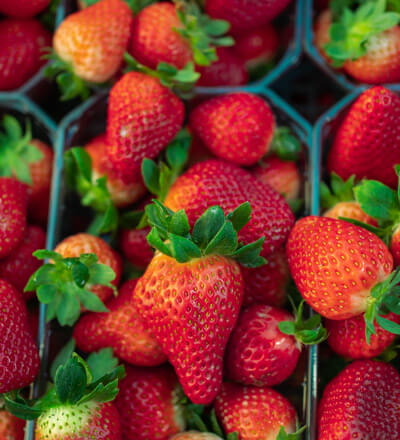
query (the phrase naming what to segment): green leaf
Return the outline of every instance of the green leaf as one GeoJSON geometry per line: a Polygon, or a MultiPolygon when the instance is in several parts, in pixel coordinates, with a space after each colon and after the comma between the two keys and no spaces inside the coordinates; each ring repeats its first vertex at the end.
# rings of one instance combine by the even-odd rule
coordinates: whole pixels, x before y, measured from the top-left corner
{"type": "Polygon", "coordinates": [[[18,121],[15,117],[7,114],[3,116],[3,120],[2,121],[5,132],[10,140],[14,141],[18,140],[23,136],[22,129],[18,121]]]}
{"type": "Polygon", "coordinates": [[[67,343],[60,351],[57,355],[52,364],[50,370],[50,375],[53,381],[55,381],[56,373],[58,368],[63,365],[67,363],[67,361],[71,358],[76,346],[75,340],[72,337],[67,343]]]}
{"type": "Polygon", "coordinates": [[[57,308],[56,313],[57,318],[61,326],[67,326],[65,325],[71,326],[78,320],[80,313],[80,306],[79,302],[74,294],[68,294],[67,292],[61,297],[60,302],[57,308]]]}
{"type": "Polygon", "coordinates": [[[283,333],[289,335],[294,335],[296,330],[296,327],[294,322],[292,321],[283,321],[278,324],[278,326],[279,330],[283,333]]]}
{"type": "Polygon", "coordinates": [[[257,241],[241,247],[237,249],[233,256],[240,264],[246,267],[259,267],[267,263],[264,258],[260,257],[260,253],[262,249],[264,241],[264,237],[257,240],[257,241]]]}
{"type": "Polygon", "coordinates": [[[85,286],[89,278],[89,271],[85,264],[84,264],[79,261],[77,261],[73,263],[71,270],[72,275],[73,279],[77,286],[81,287],[85,286]]]}
{"type": "Polygon", "coordinates": [[[144,182],[147,188],[152,194],[159,195],[160,191],[159,178],[160,180],[160,173],[159,169],[154,161],[150,160],[151,159],[144,158],[142,162],[142,174],[144,182]]]}
{"type": "Polygon", "coordinates": [[[188,154],[191,143],[191,135],[187,129],[181,129],[171,143],[167,146],[166,151],[166,157],[169,167],[173,170],[175,175],[179,174],[185,165],[188,159],[188,154]]]}
{"type": "Polygon", "coordinates": [[[69,150],[65,153],[65,157],[69,156],[73,157],[77,167],[79,174],[86,180],[90,182],[92,181],[92,161],[90,156],[84,148],[76,147],[69,150]]]}
{"type": "Polygon", "coordinates": [[[85,392],[87,384],[87,376],[85,367],[82,364],[76,357],[71,357],[65,364],[58,367],[55,378],[55,385],[58,398],[61,403],[66,403],[73,404],[78,402],[83,396],[85,392]]]}
{"type": "Polygon", "coordinates": [[[117,367],[118,363],[118,359],[113,356],[113,352],[112,348],[105,348],[90,354],[86,361],[90,369],[93,376],[93,381],[96,381],[100,379],[105,375],[113,371],[117,367]]]}
{"type": "Polygon", "coordinates": [[[188,236],[190,229],[188,218],[184,210],[179,210],[173,214],[170,220],[169,229],[169,231],[175,235],[179,236],[184,237],[188,236]]]}
{"type": "Polygon", "coordinates": [[[95,312],[107,312],[109,311],[103,303],[98,296],[88,290],[86,290],[80,289],[78,292],[78,296],[80,301],[84,307],[88,310],[95,312]]]}
{"type": "Polygon", "coordinates": [[[189,261],[194,258],[200,258],[201,254],[200,250],[192,240],[170,233],[169,236],[172,254],[173,257],[180,263],[184,263],[189,261]]]}
{"type": "Polygon", "coordinates": [[[44,249],[40,250],[34,251],[32,255],[41,260],[50,259],[56,261],[60,261],[64,258],[61,255],[56,252],[44,249]]]}
{"type": "Polygon", "coordinates": [[[139,210],[141,211],[133,211],[127,212],[121,215],[120,218],[119,223],[122,228],[127,229],[136,229],[141,221],[143,217],[145,214],[143,210],[139,210]]]}
{"type": "Polygon", "coordinates": [[[210,415],[210,419],[212,430],[216,435],[223,439],[225,437],[222,429],[218,422],[216,415],[216,413],[214,407],[211,411],[210,415]]]}
{"type": "Polygon", "coordinates": [[[108,266],[104,264],[100,264],[96,263],[90,267],[89,272],[89,281],[92,285],[95,284],[107,285],[113,281],[116,277],[115,271],[108,266]]]}
{"type": "Polygon", "coordinates": [[[278,127],[275,131],[271,146],[271,151],[275,153],[277,156],[283,160],[292,161],[297,161],[301,152],[301,144],[297,137],[293,135],[288,127],[278,127]]]}
{"type": "Polygon", "coordinates": [[[235,251],[238,245],[237,234],[231,222],[225,222],[221,228],[208,244],[204,251],[206,255],[212,254],[225,255],[232,255],[235,251]]]}
{"type": "Polygon", "coordinates": [[[42,414],[41,410],[29,406],[27,402],[22,398],[18,396],[14,399],[8,394],[3,394],[2,397],[3,397],[6,409],[15,416],[21,419],[26,420],[34,420],[38,418],[42,414]]]}
{"type": "Polygon", "coordinates": [[[305,431],[306,427],[307,426],[303,426],[303,427],[299,429],[297,428],[296,432],[290,434],[286,433],[284,426],[281,426],[280,430],[276,439],[277,440],[300,440],[301,438],[301,434],[305,431]]]}
{"type": "Polygon", "coordinates": [[[236,232],[238,232],[250,221],[251,217],[251,206],[249,202],[245,202],[233,211],[232,213],[228,214],[227,219],[229,219],[231,222],[236,232]]]}
{"type": "Polygon", "coordinates": [[[55,297],[57,294],[57,287],[51,284],[44,284],[39,286],[36,293],[39,301],[44,304],[48,304],[54,301],[55,297]]]}
{"type": "Polygon", "coordinates": [[[377,314],[376,316],[376,320],[379,326],[384,329],[391,333],[396,335],[400,335],[400,325],[377,314]]]}
{"type": "Polygon", "coordinates": [[[153,227],[147,237],[147,241],[150,246],[158,250],[164,254],[168,256],[172,257],[172,252],[170,248],[166,245],[160,236],[157,228],[153,227]]]}
{"type": "Polygon", "coordinates": [[[223,210],[218,206],[214,206],[207,209],[199,218],[196,222],[193,228],[192,236],[194,243],[198,245],[198,248],[205,249],[208,245],[225,223],[225,216],[223,210]]]}

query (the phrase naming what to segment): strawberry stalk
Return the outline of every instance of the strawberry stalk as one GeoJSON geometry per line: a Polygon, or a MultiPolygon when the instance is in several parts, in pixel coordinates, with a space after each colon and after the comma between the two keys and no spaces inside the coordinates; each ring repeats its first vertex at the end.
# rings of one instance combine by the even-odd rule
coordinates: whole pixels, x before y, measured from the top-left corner
{"type": "Polygon", "coordinates": [[[64,258],[56,252],[45,250],[39,250],[32,253],[35,257],[41,260],[47,259],[52,261],[43,265],[32,275],[23,291],[35,291],[40,302],[47,305],[46,316],[47,323],[56,317],[61,326],[72,326],[80,316],[81,305],[88,310],[99,312],[107,312],[108,310],[97,296],[89,290],[90,285],[104,285],[116,291],[115,287],[110,283],[115,279],[115,272],[106,265],[97,263],[98,259],[95,254],[83,254],[76,258],[64,258]]]}
{"type": "Polygon", "coordinates": [[[355,184],[355,177],[354,175],[345,181],[334,172],[331,175],[330,187],[323,182],[320,185],[320,191],[321,205],[324,209],[328,209],[332,207],[341,202],[355,201],[355,196],[353,191],[355,184]]]}

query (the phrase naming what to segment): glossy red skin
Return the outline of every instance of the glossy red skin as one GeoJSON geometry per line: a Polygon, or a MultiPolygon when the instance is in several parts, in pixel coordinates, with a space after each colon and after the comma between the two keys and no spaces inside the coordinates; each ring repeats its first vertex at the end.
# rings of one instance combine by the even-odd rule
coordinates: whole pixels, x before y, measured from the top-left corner
{"type": "Polygon", "coordinates": [[[0,410],[0,440],[24,440],[24,434],[25,420],[20,419],[8,412],[4,410],[0,410]]]}
{"type": "Polygon", "coordinates": [[[263,386],[273,386],[282,383],[292,374],[297,364],[301,351],[301,346],[293,336],[283,334],[278,327],[279,323],[285,321],[294,321],[293,316],[285,310],[265,305],[255,304],[243,310],[240,315],[236,326],[231,335],[226,351],[226,359],[225,364],[228,377],[232,380],[246,385],[263,386]]]}
{"type": "Polygon", "coordinates": [[[26,217],[28,197],[27,186],[24,184],[12,178],[0,177],[0,216],[1,220],[0,225],[0,258],[3,258],[10,254],[19,244],[25,235],[26,227],[26,217]]]}
{"type": "Polygon", "coordinates": [[[246,171],[232,164],[219,160],[208,160],[193,166],[176,180],[165,201],[165,205],[175,211],[183,208],[188,216],[190,225],[193,226],[195,222],[206,209],[212,206],[219,205],[227,215],[241,204],[248,201],[252,208],[252,215],[250,221],[239,233],[239,240],[245,243],[250,243],[264,236],[265,240],[261,254],[266,257],[280,248],[285,242],[294,223],[294,216],[289,206],[277,192],[268,186],[261,183],[246,171]]]}
{"type": "Polygon", "coordinates": [[[250,30],[264,25],[272,20],[284,10],[291,0],[252,0],[251,3],[246,0],[206,0],[205,5],[205,10],[211,17],[225,20],[231,23],[231,31],[237,33],[250,30]]]}
{"type": "Polygon", "coordinates": [[[335,172],[344,179],[348,179],[353,173],[358,181],[364,178],[378,180],[391,187],[396,187],[398,179],[394,169],[395,164],[400,163],[400,145],[398,141],[400,134],[400,125],[398,121],[400,117],[400,98],[393,92],[380,86],[376,86],[363,92],[352,105],[336,133],[333,144],[328,155],[328,172],[335,172]]]}
{"type": "Polygon", "coordinates": [[[214,407],[218,419],[224,430],[227,434],[237,432],[239,436],[239,440],[274,440],[276,439],[281,426],[283,426],[288,434],[296,432],[296,414],[295,410],[286,398],[274,390],[268,387],[258,387],[246,386],[230,383],[224,383],[218,396],[215,401],[214,407]]]}
{"type": "Polygon", "coordinates": [[[318,440],[338,440],[369,439],[390,440],[400,438],[400,420],[398,416],[400,405],[400,375],[392,365],[369,360],[359,360],[349,365],[326,386],[318,410],[318,429],[319,433],[318,440]]]}
{"type": "Polygon", "coordinates": [[[373,233],[345,221],[323,217],[309,216],[298,221],[290,233],[286,248],[290,272],[302,296],[311,307],[323,316],[330,319],[347,319],[363,313],[367,308],[370,292],[373,287],[386,279],[393,269],[393,258],[384,243],[373,233]]]}
{"type": "Polygon", "coordinates": [[[13,286],[5,281],[0,279],[0,308],[2,312],[2,318],[0,321],[0,393],[3,393],[22,388],[30,384],[35,378],[38,373],[40,364],[38,350],[32,335],[26,306],[22,294],[16,290],[13,286]]]}
{"type": "Polygon", "coordinates": [[[5,91],[12,90],[21,87],[28,80],[45,64],[46,60],[42,59],[44,53],[43,49],[51,46],[51,34],[43,27],[39,21],[32,19],[13,19],[2,19],[0,22],[0,90],[5,91]]]}
{"type": "Polygon", "coordinates": [[[183,28],[183,26],[177,15],[175,5],[165,2],[161,2],[146,7],[136,15],[133,26],[129,47],[129,53],[139,62],[155,70],[158,64],[162,62],[170,64],[181,70],[189,62],[193,61],[193,54],[189,43],[175,29],[183,28]]]}
{"type": "MultiPolygon", "coordinates": [[[[32,255],[34,251],[45,248],[46,234],[39,226],[28,226],[24,237],[22,240],[14,250],[4,258],[0,260],[0,278],[12,284],[22,293],[30,277],[43,263],[43,261],[37,259],[32,255]]],[[[23,292],[26,299],[30,298],[34,296],[34,292],[23,292]]]]}
{"type": "Polygon", "coordinates": [[[177,403],[182,396],[179,383],[173,370],[169,365],[159,367],[149,368],[136,368],[128,366],[126,370],[126,376],[120,383],[120,391],[114,403],[120,412],[122,437],[125,440],[146,440],[151,439],[166,440],[171,436],[184,430],[185,422],[181,413],[182,409],[177,403]]]}
{"type": "Polygon", "coordinates": [[[198,68],[198,72],[202,75],[201,76],[197,83],[198,86],[208,87],[225,86],[237,86],[247,84],[249,77],[243,61],[236,54],[232,48],[227,48],[221,47],[216,49],[218,60],[212,63],[208,66],[205,66],[198,68]]]}
{"type": "Polygon", "coordinates": [[[153,159],[165,148],[178,132],[182,126],[184,117],[184,106],[181,100],[167,88],[161,85],[158,79],[136,72],[129,72],[122,77],[113,87],[110,92],[108,111],[107,134],[107,154],[110,164],[120,178],[127,183],[134,181],[140,173],[141,162],[144,157],[153,159]]]}
{"type": "Polygon", "coordinates": [[[222,383],[224,352],[230,335],[236,323],[243,298],[243,278],[238,264],[233,260],[215,255],[207,256],[181,264],[170,257],[160,254],[156,254],[143,276],[139,279],[135,292],[135,299],[145,324],[153,334],[174,367],[185,393],[193,403],[208,404],[213,401],[222,383]]]}
{"type": "Polygon", "coordinates": [[[74,329],[73,335],[78,347],[82,350],[87,353],[99,350],[103,348],[111,347],[115,355],[121,360],[134,365],[143,366],[156,366],[165,362],[167,358],[163,353],[160,347],[154,339],[145,328],[145,326],[134,304],[134,289],[138,280],[129,280],[120,288],[118,297],[112,299],[105,305],[109,309],[109,313],[88,313],[81,317],[74,329]]]}
{"type": "MultiPolygon", "coordinates": [[[[98,263],[105,264],[113,269],[117,277],[111,283],[117,287],[118,287],[122,271],[122,261],[118,254],[101,238],[85,233],[80,233],[68,237],[56,246],[55,251],[61,254],[64,258],[77,257],[84,253],[94,253],[98,258],[98,263]]],[[[94,286],[90,286],[90,291],[95,294],[104,302],[113,295],[112,289],[108,287],[100,285],[96,285],[94,286]]]]}
{"type": "Polygon", "coordinates": [[[122,229],[119,235],[119,247],[125,258],[134,266],[140,268],[146,268],[150,262],[154,255],[154,251],[147,242],[147,236],[150,231],[150,226],[143,229],[122,229]]]}
{"type": "Polygon", "coordinates": [[[390,250],[393,257],[395,266],[399,266],[400,264],[400,226],[398,226],[395,230],[392,236],[390,246],[390,250]]]}
{"type": "Polygon", "coordinates": [[[289,280],[289,269],[287,263],[285,248],[281,248],[269,256],[265,265],[257,268],[249,268],[241,267],[245,285],[243,305],[246,306],[258,303],[274,306],[282,306],[286,300],[286,286],[289,280]]]}
{"type": "Polygon", "coordinates": [[[253,165],[263,157],[269,150],[275,128],[275,120],[272,110],[264,100],[253,94],[245,92],[239,92],[214,97],[202,103],[195,108],[190,115],[189,124],[190,128],[201,140],[210,151],[220,158],[241,165],[253,165]]]}
{"type": "MultiPolygon", "coordinates": [[[[357,359],[366,359],[375,357],[380,355],[384,350],[390,346],[395,339],[395,335],[375,325],[376,335],[371,335],[370,345],[367,342],[365,336],[365,323],[363,315],[358,316],[344,320],[325,320],[325,326],[328,332],[328,343],[332,350],[341,356],[346,358],[357,359]]],[[[400,325],[400,316],[392,313],[384,317],[400,325]]]]}
{"type": "Polygon", "coordinates": [[[22,0],[0,0],[0,13],[9,16],[21,18],[27,18],[32,17],[36,15],[45,9],[49,4],[51,0],[28,0],[30,1],[22,0]]]}

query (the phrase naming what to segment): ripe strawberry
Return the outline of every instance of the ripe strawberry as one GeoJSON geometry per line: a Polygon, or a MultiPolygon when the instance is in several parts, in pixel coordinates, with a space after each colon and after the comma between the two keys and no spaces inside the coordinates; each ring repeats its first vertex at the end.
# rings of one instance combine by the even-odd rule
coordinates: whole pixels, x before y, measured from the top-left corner
{"type": "Polygon", "coordinates": [[[27,193],[27,186],[24,184],[12,178],[4,177],[0,177],[0,216],[1,220],[0,231],[0,259],[10,254],[12,250],[16,248],[22,240],[25,233],[26,227],[27,193]]]}
{"type": "Polygon", "coordinates": [[[337,131],[328,156],[328,170],[337,174],[344,179],[348,179],[353,173],[358,180],[365,178],[378,180],[392,187],[397,185],[397,177],[394,168],[395,164],[400,163],[400,146],[397,140],[400,135],[400,126],[397,122],[400,117],[400,98],[394,93],[380,86],[376,86],[363,92],[353,104],[337,131]]]}
{"type": "Polygon", "coordinates": [[[42,26],[40,22],[33,19],[24,20],[20,19],[2,19],[0,22],[0,90],[4,91],[16,89],[21,86],[36,73],[45,62],[42,58],[43,53],[43,49],[51,45],[51,34],[42,26]]]}
{"type": "Polygon", "coordinates": [[[296,429],[296,411],[289,402],[280,394],[271,388],[265,387],[254,387],[237,385],[232,383],[224,383],[214,405],[217,417],[227,434],[237,432],[240,440],[274,439],[278,438],[278,434],[284,429],[287,434],[295,433],[296,429]]]}
{"type": "MultiPolygon", "coordinates": [[[[23,291],[30,277],[30,276],[43,264],[32,255],[34,251],[45,247],[46,236],[44,231],[39,226],[27,226],[25,235],[16,248],[11,251],[6,257],[0,260],[0,278],[12,284],[21,292],[23,291]]],[[[34,292],[25,292],[26,299],[31,298],[34,292]]]]}
{"type": "Polygon", "coordinates": [[[222,19],[228,21],[231,25],[231,31],[237,33],[253,29],[266,24],[272,20],[283,11],[290,2],[290,0],[253,0],[250,4],[245,0],[206,0],[205,5],[206,12],[213,18],[222,19]]]}
{"type": "Polygon", "coordinates": [[[3,410],[0,410],[0,438],[3,440],[24,440],[24,432],[25,422],[22,420],[16,417],[7,411],[3,410]]]}
{"type": "Polygon", "coordinates": [[[205,161],[209,159],[215,159],[215,155],[209,151],[203,143],[197,136],[190,132],[191,136],[191,141],[188,160],[188,166],[191,166],[199,162],[205,161]]]}
{"type": "Polygon", "coordinates": [[[346,367],[343,371],[330,382],[325,389],[319,405],[318,440],[344,439],[395,439],[400,438],[400,422],[398,416],[400,405],[400,376],[396,369],[389,364],[369,360],[355,361],[346,367]]]}
{"type": "Polygon", "coordinates": [[[110,165],[115,171],[116,175],[126,183],[134,182],[140,174],[140,169],[143,158],[155,158],[169,143],[182,127],[184,115],[184,107],[182,101],[156,79],[141,73],[131,72],[124,75],[112,88],[110,94],[108,110],[107,137],[107,154],[110,165]]]}
{"type": "Polygon", "coordinates": [[[189,234],[189,222],[184,212],[174,213],[158,203],[146,207],[146,212],[153,228],[148,237],[149,243],[163,253],[156,253],[142,278],[139,279],[135,292],[138,309],[149,329],[154,335],[176,371],[186,395],[194,403],[208,404],[215,398],[222,382],[222,368],[224,351],[230,334],[236,323],[243,296],[243,279],[239,265],[234,258],[238,258],[242,264],[254,267],[261,265],[265,260],[258,256],[263,239],[238,249],[237,231],[243,227],[250,217],[251,208],[248,203],[243,204],[230,215],[232,222],[226,219],[221,208],[217,206],[208,209],[199,219],[193,227],[193,239],[189,234]],[[156,227],[162,224],[169,225],[167,232],[156,227]]]}
{"type": "Polygon", "coordinates": [[[32,17],[36,15],[45,9],[49,4],[51,0],[30,0],[28,3],[24,0],[0,0],[0,13],[5,15],[10,16],[21,18],[27,18],[32,17]]]}
{"type": "Polygon", "coordinates": [[[180,433],[173,435],[175,436],[170,437],[170,440],[221,440],[221,437],[220,437],[215,434],[209,432],[187,431],[185,432],[180,433]]]}
{"type": "Polygon", "coordinates": [[[119,247],[125,258],[134,266],[140,268],[146,268],[154,256],[154,252],[147,242],[147,236],[150,231],[149,227],[141,229],[122,229],[119,235],[119,247]]]}
{"type": "Polygon", "coordinates": [[[190,128],[202,141],[208,149],[221,158],[242,165],[252,165],[262,158],[268,152],[274,134],[275,126],[275,120],[271,108],[263,99],[251,93],[239,92],[215,97],[197,106],[190,115],[190,128]]]}
{"type": "Polygon", "coordinates": [[[35,378],[39,371],[40,363],[39,354],[30,329],[27,309],[22,295],[10,284],[5,281],[0,279],[0,308],[2,312],[2,318],[0,321],[0,393],[6,393],[29,385],[35,378]]]}
{"type": "Polygon", "coordinates": [[[244,280],[244,292],[243,305],[247,306],[258,303],[279,307],[285,303],[286,299],[286,286],[289,280],[289,269],[287,263],[285,248],[281,248],[269,256],[265,265],[258,268],[242,268],[242,272],[244,280]]]}
{"type": "Polygon", "coordinates": [[[104,348],[111,347],[118,358],[133,365],[146,366],[152,366],[159,365],[166,361],[166,357],[153,337],[146,330],[134,304],[134,289],[138,280],[132,280],[127,282],[121,287],[118,297],[110,300],[106,305],[110,312],[108,313],[90,313],[86,314],[79,320],[74,329],[74,338],[79,348],[86,352],[92,352],[104,348]]]}
{"type": "Polygon", "coordinates": [[[120,414],[122,438],[126,440],[145,440],[150,439],[167,440],[170,436],[185,430],[185,422],[182,405],[179,403],[183,395],[178,381],[170,365],[151,368],[139,368],[127,367],[126,378],[121,381],[119,394],[116,399],[115,404],[120,414]]]}
{"type": "Polygon", "coordinates": [[[269,185],[284,197],[288,201],[294,201],[299,197],[302,181],[299,169],[294,161],[289,161],[283,160],[276,156],[272,155],[265,158],[253,169],[252,174],[259,180],[265,184],[269,185]]]}
{"type": "Polygon", "coordinates": [[[262,253],[263,256],[268,256],[280,248],[286,240],[294,221],[294,216],[288,205],[280,195],[271,188],[261,183],[247,172],[232,164],[219,160],[210,160],[195,165],[175,181],[165,201],[166,206],[175,211],[184,209],[188,216],[190,225],[194,224],[204,210],[211,206],[220,205],[226,214],[239,204],[247,201],[251,204],[253,215],[248,224],[239,234],[239,240],[248,243],[253,241],[259,237],[265,235],[265,240],[262,253]]]}

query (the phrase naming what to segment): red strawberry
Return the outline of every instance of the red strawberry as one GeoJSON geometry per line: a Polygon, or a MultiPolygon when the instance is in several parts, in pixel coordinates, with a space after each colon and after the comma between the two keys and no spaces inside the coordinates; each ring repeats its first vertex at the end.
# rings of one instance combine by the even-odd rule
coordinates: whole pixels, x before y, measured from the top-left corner
{"type": "Polygon", "coordinates": [[[25,18],[32,17],[36,15],[45,9],[49,4],[51,0],[31,0],[28,2],[25,0],[0,0],[0,13],[5,15],[10,16],[21,18],[25,18]]]}
{"type": "Polygon", "coordinates": [[[284,196],[287,201],[292,201],[297,199],[299,195],[302,183],[300,172],[295,162],[291,161],[285,161],[274,155],[265,158],[255,167],[252,173],[256,178],[265,184],[269,185],[283,196],[284,196]]]}
{"type": "Polygon", "coordinates": [[[221,438],[215,434],[208,432],[188,431],[177,434],[173,435],[175,436],[170,437],[170,440],[221,440],[221,438]]]}
{"type": "Polygon", "coordinates": [[[149,226],[143,229],[122,229],[119,236],[119,246],[125,258],[134,266],[140,268],[146,268],[153,257],[154,253],[153,249],[149,245],[146,238],[150,230],[149,226]]]}
{"type": "Polygon", "coordinates": [[[25,421],[20,419],[16,417],[10,413],[4,410],[0,410],[0,439],[5,440],[24,440],[24,433],[25,421]]]}
{"type": "MultiPolygon", "coordinates": [[[[14,250],[4,258],[0,260],[0,278],[14,285],[18,290],[22,292],[32,274],[43,264],[32,255],[34,251],[45,247],[46,236],[44,231],[39,226],[28,226],[24,237],[22,240],[14,250]]],[[[34,292],[26,292],[26,299],[31,298],[34,292]]]]}
{"type": "Polygon", "coordinates": [[[186,210],[191,226],[206,208],[216,205],[220,205],[226,214],[241,203],[248,201],[252,207],[252,218],[249,223],[239,234],[239,239],[245,243],[249,243],[261,236],[265,236],[265,240],[262,255],[267,256],[273,253],[283,245],[294,222],[294,216],[288,205],[280,195],[271,188],[261,183],[247,172],[232,164],[219,160],[210,160],[195,165],[176,180],[165,201],[166,206],[175,211],[182,209],[186,210]]]}
{"type": "Polygon", "coordinates": [[[51,45],[51,34],[42,26],[40,22],[33,19],[26,20],[18,19],[2,19],[0,22],[0,90],[12,90],[21,86],[36,73],[45,62],[42,58],[43,53],[43,49],[51,45]]]}
{"type": "Polygon", "coordinates": [[[183,408],[179,402],[182,398],[182,392],[178,381],[170,365],[152,368],[139,368],[127,367],[127,375],[120,385],[120,391],[115,402],[120,414],[122,436],[123,440],[146,440],[151,439],[166,440],[171,436],[185,429],[185,420],[183,416],[183,408]]]}
{"type": "Polygon", "coordinates": [[[0,279],[0,306],[2,313],[2,318],[0,321],[0,393],[4,393],[28,386],[35,378],[39,371],[40,363],[38,350],[30,330],[28,314],[24,300],[21,294],[10,284],[5,281],[0,279]]]}
{"type": "Polygon", "coordinates": [[[268,152],[274,134],[275,126],[275,120],[271,108],[263,99],[251,93],[239,92],[215,97],[197,106],[190,115],[190,128],[200,138],[207,148],[220,158],[242,165],[252,165],[262,158],[268,152]]]}
{"type": "Polygon", "coordinates": [[[266,387],[254,387],[237,385],[232,383],[224,383],[220,392],[216,399],[214,406],[217,416],[224,429],[227,434],[237,432],[240,440],[276,439],[282,428],[289,434],[296,432],[296,411],[289,402],[282,395],[270,388],[266,387]]]}
{"type": "Polygon", "coordinates": [[[282,12],[290,2],[290,0],[254,0],[250,3],[246,0],[206,0],[205,5],[206,12],[213,18],[222,19],[231,23],[231,30],[234,32],[241,32],[253,29],[257,27],[262,26],[269,22],[282,12]]]}
{"type": "Polygon", "coordinates": [[[199,162],[202,162],[209,159],[214,159],[215,157],[205,146],[201,140],[196,136],[191,132],[191,141],[189,153],[188,166],[191,166],[199,162]]]}
{"type": "Polygon", "coordinates": [[[286,300],[286,286],[289,280],[289,269],[287,263],[285,248],[282,248],[268,256],[267,264],[258,268],[242,268],[245,288],[244,292],[243,305],[246,306],[258,303],[274,306],[282,306],[286,300]]]}
{"type": "Polygon", "coordinates": [[[396,267],[400,265],[400,224],[395,230],[392,235],[390,243],[390,250],[393,256],[396,267]]]}
{"type": "Polygon", "coordinates": [[[318,440],[327,440],[338,439],[342,440],[359,439],[385,439],[390,440],[400,438],[400,422],[398,415],[400,408],[400,375],[394,367],[385,363],[367,360],[353,362],[347,367],[327,385],[319,405],[318,440]]]}
{"type": "Polygon", "coordinates": [[[0,229],[0,259],[10,254],[12,250],[16,248],[22,240],[25,233],[26,225],[27,195],[27,186],[24,184],[12,178],[4,177],[0,177],[0,216],[1,220],[0,229]]]}
{"type": "Polygon", "coordinates": [[[333,144],[328,154],[328,170],[337,174],[344,179],[348,179],[353,173],[358,181],[363,178],[374,179],[393,187],[397,185],[397,177],[393,166],[400,162],[400,145],[398,141],[400,134],[400,126],[397,122],[400,118],[400,99],[395,93],[380,86],[364,91],[352,105],[336,133],[333,144]]]}
{"type": "Polygon", "coordinates": [[[123,361],[136,365],[143,366],[152,366],[159,365],[166,361],[166,357],[153,337],[147,332],[134,304],[134,289],[138,280],[132,280],[127,282],[121,287],[118,297],[110,300],[106,305],[110,312],[108,313],[90,313],[86,314],[79,320],[74,329],[74,337],[79,348],[86,352],[92,352],[104,348],[111,347],[117,357],[123,361]]]}
{"type": "Polygon", "coordinates": [[[112,88],[110,94],[108,110],[107,137],[107,153],[110,165],[124,182],[129,183],[135,181],[140,174],[140,169],[143,158],[155,158],[169,143],[175,136],[182,126],[184,115],[184,107],[182,101],[169,90],[160,83],[158,79],[136,72],[131,72],[124,75],[112,88]]]}
{"type": "Polygon", "coordinates": [[[339,217],[353,219],[373,226],[377,226],[377,222],[363,211],[360,206],[356,201],[350,201],[348,202],[340,202],[328,210],[324,212],[323,216],[331,218],[339,219],[339,217]]]}

